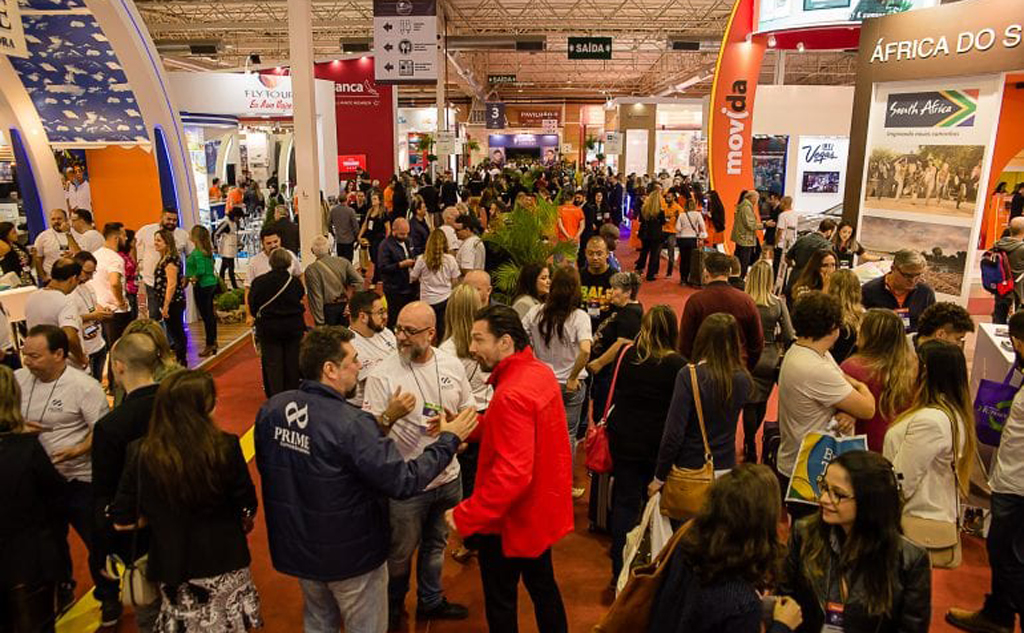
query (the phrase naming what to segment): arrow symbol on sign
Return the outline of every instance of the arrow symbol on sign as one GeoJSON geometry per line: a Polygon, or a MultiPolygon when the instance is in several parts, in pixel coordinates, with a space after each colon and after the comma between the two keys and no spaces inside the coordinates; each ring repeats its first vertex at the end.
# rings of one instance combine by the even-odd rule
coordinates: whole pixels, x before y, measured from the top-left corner
{"type": "Polygon", "coordinates": [[[392,23],[386,23],[383,25],[383,29],[386,31],[390,32],[393,28],[394,27],[390,24],[392,23]]]}
{"type": "Polygon", "coordinates": [[[385,44],[384,48],[386,51],[390,51],[393,49],[393,45],[390,43],[386,43],[388,44],[385,44]]]}
{"type": "Polygon", "coordinates": [[[391,72],[394,68],[394,67],[390,62],[385,65],[385,69],[389,72],[391,72]]]}

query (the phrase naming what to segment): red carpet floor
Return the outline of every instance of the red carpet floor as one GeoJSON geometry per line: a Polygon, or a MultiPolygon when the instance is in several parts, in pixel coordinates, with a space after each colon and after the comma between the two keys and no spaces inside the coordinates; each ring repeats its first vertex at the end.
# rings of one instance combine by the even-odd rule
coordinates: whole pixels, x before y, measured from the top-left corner
{"type": "MultiPolygon", "coordinates": [[[[609,538],[588,532],[585,497],[576,503],[576,530],[555,546],[554,561],[556,572],[568,613],[571,632],[589,632],[607,608],[605,589],[610,579],[609,538]]],[[[251,427],[263,397],[258,359],[247,342],[212,370],[218,386],[217,421],[227,430],[242,435],[251,427]]],[[[267,632],[295,632],[302,630],[302,603],[296,580],[274,572],[270,564],[263,517],[261,512],[249,541],[253,558],[252,571],[262,599],[267,632]]],[[[989,585],[989,572],[983,541],[967,537],[964,548],[964,564],[956,571],[937,570],[933,574],[933,631],[953,631],[942,620],[943,613],[950,605],[979,606],[989,585]]],[[[462,633],[486,631],[482,593],[475,559],[464,567],[446,556],[443,581],[448,599],[468,605],[471,615],[469,620],[457,622],[408,623],[403,630],[462,633]]],[[[664,302],[679,311],[691,291],[682,289],[675,280],[660,279],[643,285],[640,298],[646,308],[664,302]]],[[[521,590],[520,625],[523,632],[536,632],[530,604],[525,590],[521,590]]],[[[80,544],[76,548],[76,573],[81,593],[91,585],[84,571],[84,556],[80,544]]],[[[623,244],[619,251],[620,260],[630,269],[635,257],[623,244]]],[[[116,630],[135,631],[132,616],[126,615],[116,630]]],[[[410,613],[415,611],[415,596],[411,591],[407,606],[410,613]]],[[[255,464],[251,463],[251,472],[259,487],[255,464]]],[[[773,405],[768,417],[775,416],[773,405]]]]}

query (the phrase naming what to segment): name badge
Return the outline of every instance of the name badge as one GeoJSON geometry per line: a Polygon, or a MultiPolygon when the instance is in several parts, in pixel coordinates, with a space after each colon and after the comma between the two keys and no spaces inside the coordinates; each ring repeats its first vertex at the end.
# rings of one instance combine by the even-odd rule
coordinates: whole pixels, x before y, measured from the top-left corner
{"type": "Polygon", "coordinates": [[[824,623],[820,633],[843,633],[843,618],[844,606],[842,603],[830,602],[826,602],[824,623]]]}
{"type": "Polygon", "coordinates": [[[432,418],[440,415],[443,410],[441,406],[437,404],[428,402],[424,402],[424,404],[421,413],[424,419],[432,418]]]}
{"type": "Polygon", "coordinates": [[[911,320],[909,310],[908,308],[900,308],[895,310],[896,314],[900,317],[904,325],[905,330],[909,330],[911,326],[911,320]]]}

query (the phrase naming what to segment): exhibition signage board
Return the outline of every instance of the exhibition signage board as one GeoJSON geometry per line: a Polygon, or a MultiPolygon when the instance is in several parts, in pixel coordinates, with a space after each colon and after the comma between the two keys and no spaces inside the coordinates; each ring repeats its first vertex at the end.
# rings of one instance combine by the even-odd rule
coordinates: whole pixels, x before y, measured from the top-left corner
{"type": "Polygon", "coordinates": [[[617,132],[606,132],[604,142],[604,146],[605,154],[612,155],[618,155],[622,153],[622,140],[621,133],[617,132]]]}
{"type": "Polygon", "coordinates": [[[562,116],[562,110],[560,106],[547,107],[525,106],[511,106],[508,110],[508,116],[511,125],[525,127],[535,127],[539,128],[543,127],[545,121],[552,120],[556,121],[556,126],[561,124],[562,116]]]}
{"type": "Polygon", "coordinates": [[[801,213],[820,213],[841,203],[849,145],[848,136],[800,136],[798,140],[796,190],[790,193],[794,199],[794,208],[799,209],[801,213]]]}
{"type": "Polygon", "coordinates": [[[898,2],[865,2],[854,0],[762,0],[759,7],[758,30],[762,32],[818,28],[847,24],[855,24],[867,19],[897,13],[932,7],[939,4],[939,0],[902,0],[898,2]]]}
{"type": "Polygon", "coordinates": [[[25,58],[29,55],[20,12],[17,0],[0,0],[0,55],[25,58]]]}
{"type": "Polygon", "coordinates": [[[485,104],[485,123],[486,129],[505,129],[505,104],[500,102],[489,102],[485,104]]]}
{"type": "Polygon", "coordinates": [[[436,83],[438,78],[438,44],[436,0],[374,0],[373,36],[374,52],[376,58],[375,77],[379,83],[400,84],[436,83]]]}
{"type": "Polygon", "coordinates": [[[553,133],[557,133],[558,127],[558,119],[544,119],[542,123],[542,128],[545,133],[549,134],[553,133]]]}
{"type": "MultiPolygon", "coordinates": [[[[708,126],[708,162],[711,188],[717,191],[723,201],[736,201],[741,192],[754,186],[751,128],[755,95],[766,43],[760,36],[748,39],[753,21],[754,0],[736,0],[724,34],[713,81],[709,107],[708,126]]],[[[730,234],[734,214],[727,212],[725,236],[730,234]]]]}
{"type": "Polygon", "coordinates": [[[456,148],[456,141],[455,132],[442,130],[436,132],[435,141],[435,153],[438,155],[452,155],[457,153],[456,148]]]}
{"type": "Polygon", "coordinates": [[[570,36],[568,39],[568,59],[586,59],[609,60],[612,58],[612,37],[574,37],[570,36]]]}
{"type": "Polygon", "coordinates": [[[183,111],[189,112],[230,114],[244,118],[265,116],[282,117],[292,116],[292,85],[290,76],[271,74],[210,73],[171,72],[166,74],[177,105],[183,111]],[[212,102],[211,95],[216,95],[212,102]]]}
{"type": "Polygon", "coordinates": [[[516,74],[492,74],[488,76],[488,83],[492,85],[515,84],[517,80],[516,74]]]}
{"type": "Polygon", "coordinates": [[[355,174],[359,169],[366,170],[366,154],[357,154],[355,155],[340,155],[337,157],[338,161],[338,169],[339,173],[350,174],[355,174]]]}

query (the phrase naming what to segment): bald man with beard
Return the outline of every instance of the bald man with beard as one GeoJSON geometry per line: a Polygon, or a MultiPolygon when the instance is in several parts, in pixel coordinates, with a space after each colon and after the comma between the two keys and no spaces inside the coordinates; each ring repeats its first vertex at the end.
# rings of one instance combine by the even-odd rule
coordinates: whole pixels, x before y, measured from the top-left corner
{"type": "Polygon", "coordinates": [[[388,324],[393,327],[402,308],[417,298],[418,290],[410,280],[410,272],[415,262],[415,255],[408,239],[410,228],[408,220],[404,218],[398,218],[393,221],[391,234],[383,240],[379,248],[377,264],[380,268],[380,276],[388,306],[388,324]]]}

